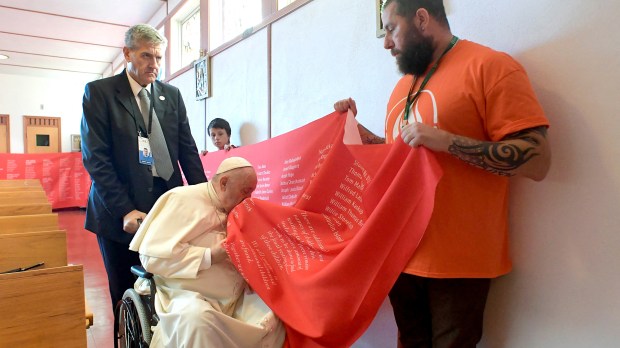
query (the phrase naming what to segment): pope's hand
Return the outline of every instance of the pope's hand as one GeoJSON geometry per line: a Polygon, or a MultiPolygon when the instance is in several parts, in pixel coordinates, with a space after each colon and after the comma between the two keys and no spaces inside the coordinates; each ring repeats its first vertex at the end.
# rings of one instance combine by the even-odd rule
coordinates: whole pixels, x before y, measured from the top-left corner
{"type": "Polygon", "coordinates": [[[214,264],[220,263],[228,258],[228,255],[222,245],[225,241],[225,237],[222,235],[218,235],[218,240],[215,245],[211,248],[211,263],[214,264]]]}

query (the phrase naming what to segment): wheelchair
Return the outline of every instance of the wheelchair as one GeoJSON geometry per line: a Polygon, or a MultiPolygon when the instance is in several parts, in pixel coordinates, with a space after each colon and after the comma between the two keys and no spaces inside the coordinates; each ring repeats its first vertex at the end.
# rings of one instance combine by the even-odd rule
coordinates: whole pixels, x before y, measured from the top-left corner
{"type": "Polygon", "coordinates": [[[132,288],[126,290],[121,301],[119,303],[116,308],[119,320],[118,339],[118,347],[125,348],[145,348],[149,346],[152,336],[152,328],[158,324],[159,318],[155,312],[154,299],[156,291],[155,282],[152,274],[148,272],[141,266],[131,266],[131,272],[138,277],[146,279],[149,285],[150,293],[142,295],[132,288]]]}

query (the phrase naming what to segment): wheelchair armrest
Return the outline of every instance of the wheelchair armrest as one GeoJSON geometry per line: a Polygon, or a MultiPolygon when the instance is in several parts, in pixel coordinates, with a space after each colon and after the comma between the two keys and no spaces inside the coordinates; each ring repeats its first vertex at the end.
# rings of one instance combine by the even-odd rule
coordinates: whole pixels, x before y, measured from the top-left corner
{"type": "Polygon", "coordinates": [[[146,271],[143,267],[138,265],[135,265],[131,267],[131,272],[135,275],[141,278],[150,279],[152,279],[153,275],[153,274],[146,271]]]}

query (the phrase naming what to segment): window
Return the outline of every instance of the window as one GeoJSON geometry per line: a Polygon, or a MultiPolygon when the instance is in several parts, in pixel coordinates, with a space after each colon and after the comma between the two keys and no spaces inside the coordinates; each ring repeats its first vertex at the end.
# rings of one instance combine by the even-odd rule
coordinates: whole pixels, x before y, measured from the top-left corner
{"type": "MultiPolygon", "coordinates": [[[[162,80],[165,78],[166,74],[166,68],[165,70],[166,65],[165,58],[165,53],[160,63],[159,71],[158,73],[157,80],[163,81],[162,80]]],[[[158,31],[161,36],[164,37],[165,37],[165,28],[163,25],[158,31]]]]}
{"type": "Polygon", "coordinates": [[[278,6],[278,10],[280,10],[287,6],[296,1],[297,0],[277,0],[278,6]]]}
{"type": "Polygon", "coordinates": [[[188,0],[173,16],[170,21],[170,34],[168,46],[168,50],[170,50],[170,72],[173,73],[187,66],[200,57],[201,44],[200,33],[201,35],[200,20],[200,7],[199,9],[200,0],[188,0]]]}
{"type": "Polygon", "coordinates": [[[180,36],[181,42],[181,66],[185,66],[190,64],[196,59],[200,57],[200,11],[198,7],[194,12],[189,15],[181,24],[180,36]]]}
{"type": "Polygon", "coordinates": [[[209,18],[210,28],[209,45],[211,50],[232,39],[246,30],[261,22],[262,18],[262,1],[252,0],[210,0],[209,18]]]}
{"type": "Polygon", "coordinates": [[[44,146],[49,147],[50,145],[50,138],[49,134],[36,134],[36,146],[44,146]]]}

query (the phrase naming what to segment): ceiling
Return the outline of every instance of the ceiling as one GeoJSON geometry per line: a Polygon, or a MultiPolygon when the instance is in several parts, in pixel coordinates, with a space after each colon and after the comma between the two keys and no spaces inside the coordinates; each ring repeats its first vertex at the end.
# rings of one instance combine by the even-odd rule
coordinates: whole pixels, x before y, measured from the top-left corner
{"type": "Polygon", "coordinates": [[[20,0],[0,0],[0,54],[7,55],[10,59],[0,60],[0,73],[9,74],[42,76],[46,77],[54,75],[72,73],[101,75],[112,63],[122,50],[125,32],[131,25],[148,22],[161,7],[166,5],[165,0],[20,0]]]}

